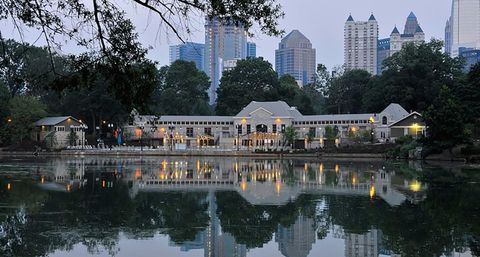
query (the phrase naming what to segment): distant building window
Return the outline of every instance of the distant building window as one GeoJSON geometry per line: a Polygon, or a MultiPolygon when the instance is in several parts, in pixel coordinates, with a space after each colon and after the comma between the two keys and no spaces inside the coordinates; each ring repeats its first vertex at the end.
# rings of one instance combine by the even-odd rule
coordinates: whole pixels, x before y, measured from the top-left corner
{"type": "Polygon", "coordinates": [[[243,132],[243,126],[239,124],[238,126],[237,124],[238,128],[237,126],[237,131],[238,135],[241,135],[243,132]]]}
{"type": "Polygon", "coordinates": [[[249,134],[251,133],[251,125],[249,124],[247,124],[247,129],[246,127],[247,131],[246,133],[249,134]]]}
{"type": "Polygon", "coordinates": [[[193,137],[193,132],[194,134],[193,129],[194,128],[186,128],[186,133],[187,137],[193,137]]]}
{"type": "Polygon", "coordinates": [[[277,126],[278,125],[274,124],[272,126],[272,133],[276,133],[277,131],[277,126]]]}
{"type": "Polygon", "coordinates": [[[387,120],[388,121],[386,116],[383,116],[382,119],[382,124],[385,125],[387,124],[387,120]]]}
{"type": "Polygon", "coordinates": [[[204,127],[204,134],[207,135],[211,136],[212,134],[211,128],[210,127],[206,127],[205,129],[204,127]]]}

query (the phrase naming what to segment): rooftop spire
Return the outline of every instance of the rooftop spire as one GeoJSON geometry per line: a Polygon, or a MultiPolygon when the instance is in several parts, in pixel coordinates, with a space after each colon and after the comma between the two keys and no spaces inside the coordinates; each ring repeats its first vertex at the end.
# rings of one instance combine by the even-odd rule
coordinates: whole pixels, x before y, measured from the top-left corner
{"type": "Polygon", "coordinates": [[[369,18],[369,21],[376,21],[375,16],[374,18],[373,12],[369,18]]]}
{"type": "Polygon", "coordinates": [[[348,19],[347,17],[347,21],[354,21],[353,17],[352,16],[350,12],[348,19]]]}
{"type": "Polygon", "coordinates": [[[395,26],[391,34],[400,34],[396,26],[395,26]]]}

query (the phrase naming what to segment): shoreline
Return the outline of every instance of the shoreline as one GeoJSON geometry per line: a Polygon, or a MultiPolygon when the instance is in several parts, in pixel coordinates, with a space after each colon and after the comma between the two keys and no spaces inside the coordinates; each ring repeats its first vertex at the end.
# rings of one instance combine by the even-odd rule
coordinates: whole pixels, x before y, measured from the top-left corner
{"type": "MultiPolygon", "coordinates": [[[[260,158],[283,159],[294,159],[298,158],[319,159],[366,159],[385,160],[386,158],[384,154],[369,153],[323,153],[319,152],[311,153],[257,153],[246,151],[194,151],[175,151],[171,152],[161,151],[82,151],[70,151],[55,152],[42,152],[38,153],[38,157],[67,157],[71,156],[78,157],[101,156],[106,157],[164,157],[168,156],[189,157],[239,157],[260,158]]],[[[0,151],[0,157],[18,156],[27,157],[35,157],[34,152],[10,152],[0,151]]]]}

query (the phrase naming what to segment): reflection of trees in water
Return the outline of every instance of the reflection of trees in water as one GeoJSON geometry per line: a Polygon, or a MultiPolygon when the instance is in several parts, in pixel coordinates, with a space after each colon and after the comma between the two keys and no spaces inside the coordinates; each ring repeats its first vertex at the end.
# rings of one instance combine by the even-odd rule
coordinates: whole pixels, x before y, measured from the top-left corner
{"type": "MultiPolygon", "coordinates": [[[[325,195],[321,196],[303,195],[283,206],[256,206],[249,203],[236,192],[225,191],[216,193],[218,215],[223,231],[233,235],[239,244],[244,244],[249,248],[260,247],[271,240],[279,225],[286,228],[295,223],[299,215],[313,219],[318,239],[323,239],[336,226],[340,226],[348,233],[362,234],[372,229],[382,230],[382,246],[404,256],[439,256],[455,250],[462,252],[467,246],[476,256],[480,255],[480,186],[466,180],[464,175],[454,175],[450,172],[425,170],[424,174],[429,183],[426,199],[418,204],[406,202],[399,206],[392,207],[379,198],[374,198],[339,195],[325,195]]],[[[197,192],[139,192],[134,199],[130,198],[127,186],[118,181],[113,188],[102,188],[94,183],[95,179],[90,177],[86,186],[68,193],[42,190],[26,179],[14,185],[14,190],[5,190],[5,183],[0,177],[0,197],[2,204],[16,207],[0,209],[0,256],[45,256],[56,250],[69,250],[79,243],[85,245],[90,253],[106,251],[114,256],[118,251],[119,232],[124,232],[128,238],[151,238],[157,233],[167,234],[177,244],[194,240],[196,235],[207,228],[209,222],[207,193],[197,192]]],[[[284,177],[296,181],[292,164],[287,164],[284,177]]],[[[335,184],[335,172],[328,171],[326,179],[335,184]]]]}

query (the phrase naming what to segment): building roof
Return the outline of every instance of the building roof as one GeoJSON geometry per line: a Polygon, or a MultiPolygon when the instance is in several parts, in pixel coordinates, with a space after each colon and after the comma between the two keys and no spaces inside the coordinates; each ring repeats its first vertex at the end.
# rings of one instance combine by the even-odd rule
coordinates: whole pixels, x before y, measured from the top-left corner
{"type": "Polygon", "coordinates": [[[235,117],[239,118],[244,117],[248,117],[255,111],[259,109],[263,109],[271,113],[273,117],[287,117],[298,118],[303,115],[294,107],[290,107],[287,103],[283,101],[267,102],[262,102],[252,101],[238,113],[235,117]]]}
{"type": "Polygon", "coordinates": [[[306,115],[299,118],[296,118],[295,121],[325,121],[346,120],[369,120],[370,118],[375,116],[375,114],[373,113],[368,113],[364,114],[343,114],[323,115],[306,115]]]}
{"type": "Polygon", "coordinates": [[[169,115],[167,116],[161,116],[158,120],[158,121],[169,122],[176,122],[181,121],[179,122],[186,121],[194,121],[192,122],[199,121],[204,121],[209,122],[207,121],[226,122],[232,122],[234,117],[230,116],[193,116],[173,115],[169,115]]]}
{"type": "Polygon", "coordinates": [[[375,16],[374,18],[373,12],[369,18],[369,21],[376,21],[375,16]]]}
{"type": "Polygon", "coordinates": [[[58,124],[70,118],[71,119],[80,123],[78,120],[71,116],[61,116],[57,117],[49,117],[43,118],[35,122],[35,126],[53,126],[58,124]]]}
{"type": "Polygon", "coordinates": [[[415,14],[414,15],[413,11],[411,11],[407,19],[416,19],[417,18],[415,14]]]}
{"type": "Polygon", "coordinates": [[[391,34],[400,34],[396,26],[395,26],[391,34]]]}
{"type": "Polygon", "coordinates": [[[388,126],[391,127],[395,126],[401,122],[405,120],[414,115],[416,115],[420,117],[421,117],[423,116],[419,113],[415,111],[407,115],[393,123],[388,126]]]}
{"type": "Polygon", "coordinates": [[[388,113],[390,116],[392,120],[397,121],[402,119],[407,116],[408,116],[409,113],[400,105],[396,103],[392,103],[386,107],[381,113],[388,113]]]}
{"type": "MultiPolygon", "coordinates": [[[[304,35],[298,30],[294,29],[296,30],[293,30],[286,36],[281,40],[280,45],[282,46],[282,45],[286,48],[311,48],[312,46],[311,41],[304,35]]],[[[283,47],[279,47],[282,48],[284,48],[283,47]]]]}
{"type": "Polygon", "coordinates": [[[354,21],[353,16],[352,18],[351,13],[347,19],[347,21],[354,21]]]}
{"type": "Polygon", "coordinates": [[[419,24],[416,29],[415,33],[423,33],[423,31],[421,27],[420,26],[419,24]]]}

